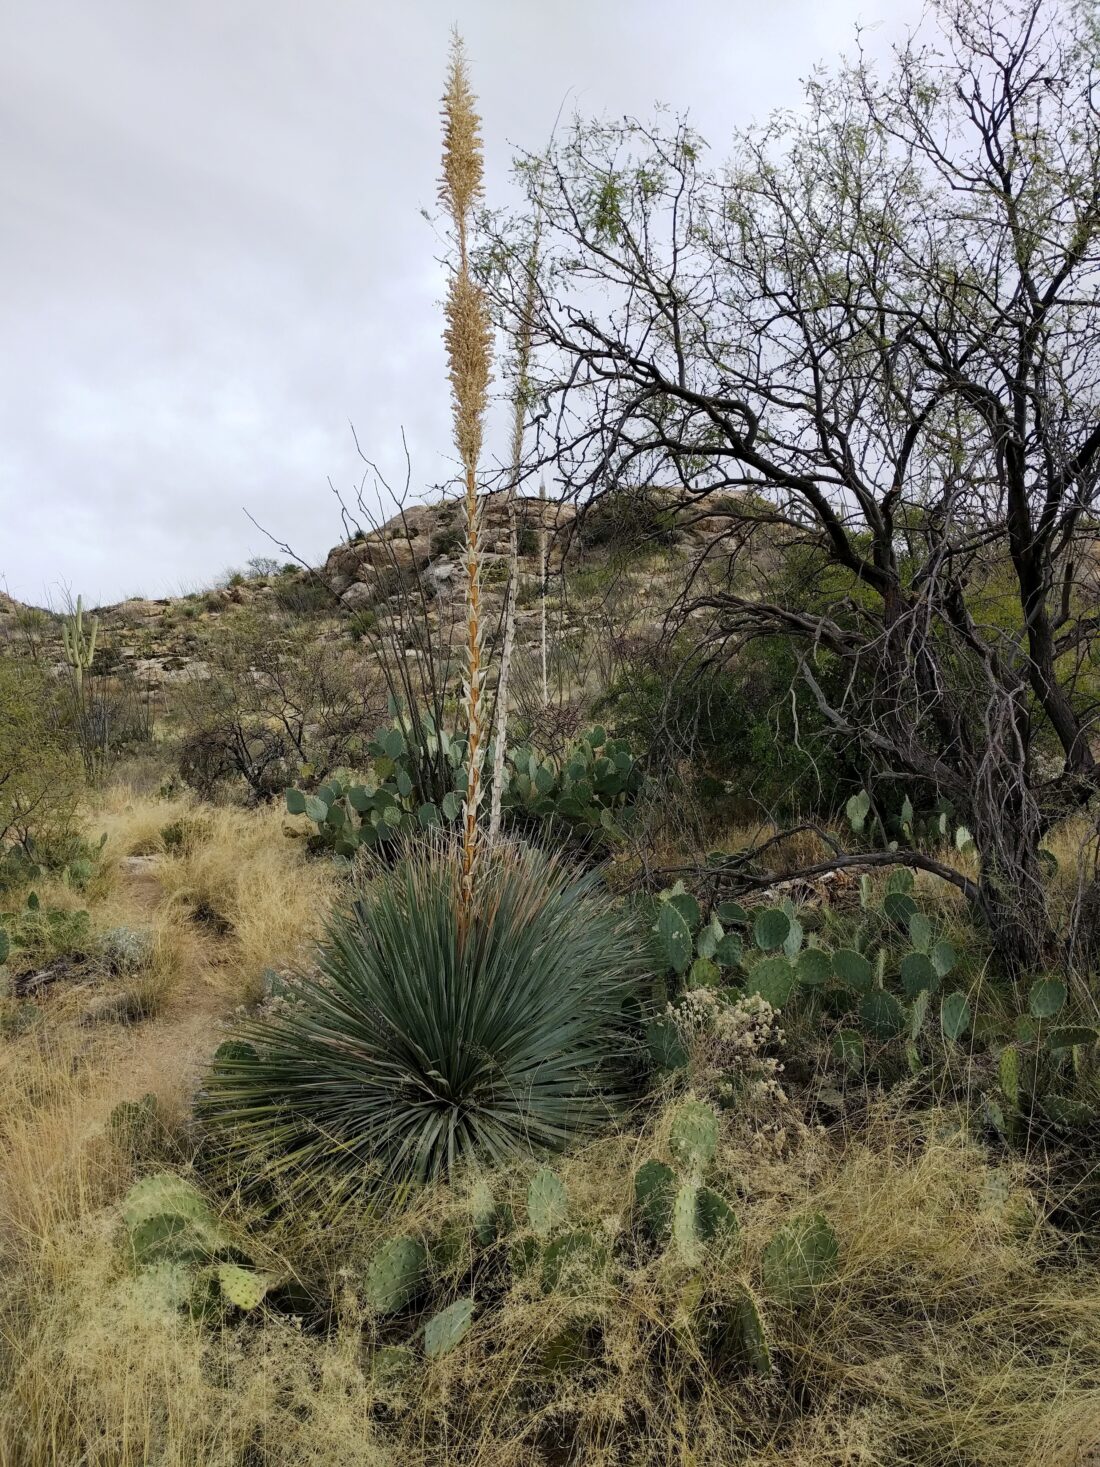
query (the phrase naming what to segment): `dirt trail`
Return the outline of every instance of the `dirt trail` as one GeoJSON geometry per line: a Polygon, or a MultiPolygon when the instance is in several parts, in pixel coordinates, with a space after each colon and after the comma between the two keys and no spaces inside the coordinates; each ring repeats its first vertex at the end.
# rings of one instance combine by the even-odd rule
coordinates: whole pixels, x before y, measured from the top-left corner
{"type": "MultiPolygon", "coordinates": [[[[203,1069],[223,1036],[223,1024],[240,1001],[223,975],[224,943],[199,924],[188,921],[172,933],[178,944],[179,975],[162,1009],[146,1020],[127,1025],[97,1025],[90,1042],[98,1061],[111,1076],[112,1088],[119,1098],[136,1098],[152,1090],[166,1100],[173,1097],[185,1102],[197,1085],[203,1069]]],[[[157,858],[129,858],[121,863],[118,892],[126,908],[137,918],[152,919],[166,899],[157,874],[157,858]]]]}

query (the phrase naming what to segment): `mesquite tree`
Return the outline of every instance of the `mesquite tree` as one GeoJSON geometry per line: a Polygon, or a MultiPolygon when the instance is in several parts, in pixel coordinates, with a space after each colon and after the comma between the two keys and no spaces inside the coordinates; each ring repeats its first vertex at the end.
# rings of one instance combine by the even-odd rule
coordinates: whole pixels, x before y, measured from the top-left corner
{"type": "Polygon", "coordinates": [[[913,35],[881,73],[862,56],[807,83],[804,106],[737,136],[727,165],[707,166],[702,142],[683,121],[576,124],[539,172],[544,261],[535,344],[547,403],[540,454],[578,499],[628,483],[672,484],[722,518],[722,531],[684,588],[683,611],[724,649],[760,636],[792,638],[804,682],[836,736],[861,753],[869,776],[904,781],[915,801],[949,798],[973,831],[982,859],[978,895],[1005,959],[1017,968],[1039,961],[1052,941],[1041,882],[1041,843],[1051,824],[1092,797],[1100,781],[1093,745],[1099,619],[1095,505],[1100,464],[1100,141],[1094,12],[1033,1],[956,0],[935,10],[931,32],[913,35]]]}

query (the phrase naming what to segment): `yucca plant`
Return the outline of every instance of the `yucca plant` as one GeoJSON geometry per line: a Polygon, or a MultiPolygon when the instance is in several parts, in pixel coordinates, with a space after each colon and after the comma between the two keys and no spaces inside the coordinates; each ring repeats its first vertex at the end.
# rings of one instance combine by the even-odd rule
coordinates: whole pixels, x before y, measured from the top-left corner
{"type": "Polygon", "coordinates": [[[604,1124],[628,1096],[637,1029],[630,1013],[642,962],[634,933],[591,874],[578,876],[557,857],[504,841],[483,854],[479,870],[479,900],[465,927],[460,898],[464,870],[461,843],[414,846],[392,870],[379,873],[350,906],[331,919],[321,952],[319,980],[303,980],[280,1015],[250,1022],[238,1036],[245,1043],[216,1065],[204,1092],[203,1113],[231,1147],[276,1169],[349,1171],[366,1186],[434,1178],[475,1157],[493,1164],[562,1145],[604,1124]]]}

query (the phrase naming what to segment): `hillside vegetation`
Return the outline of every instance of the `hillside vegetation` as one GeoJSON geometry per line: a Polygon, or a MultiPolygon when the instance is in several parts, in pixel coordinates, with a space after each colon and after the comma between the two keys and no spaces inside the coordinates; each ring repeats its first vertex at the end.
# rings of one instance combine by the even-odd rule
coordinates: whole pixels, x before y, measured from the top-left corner
{"type": "Polygon", "coordinates": [[[479,121],[459,40],[446,75],[441,201],[451,249],[445,325],[459,482],[449,495],[354,496],[325,565],[262,558],[187,596],[49,611],[0,602],[0,1465],[35,1467],[1063,1467],[1100,1465],[1100,1037],[1095,504],[1100,443],[1088,368],[1100,157],[1086,25],[1034,4],[1000,13],[971,1],[939,14],[943,74],[911,46],[887,90],[859,67],[811,87],[807,115],[738,139],[739,170],[708,173],[693,135],[582,124],[542,160],[520,160],[530,215],[483,214],[479,121]],[[511,462],[494,477],[481,452],[494,365],[514,422],[511,462]],[[980,140],[965,152],[959,97],[980,140]]]}

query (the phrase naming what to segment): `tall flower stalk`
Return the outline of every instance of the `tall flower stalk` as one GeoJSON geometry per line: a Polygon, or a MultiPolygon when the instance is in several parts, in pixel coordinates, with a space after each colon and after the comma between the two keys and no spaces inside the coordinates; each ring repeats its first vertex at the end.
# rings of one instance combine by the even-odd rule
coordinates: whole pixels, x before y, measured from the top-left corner
{"type": "Polygon", "coordinates": [[[468,778],[463,811],[460,901],[467,918],[471,908],[480,846],[478,812],[482,790],[481,772],[484,755],[481,643],[480,522],[477,481],[491,363],[491,325],[485,293],[470,275],[468,240],[474,207],[483,192],[482,142],[461,39],[454,33],[442,110],[444,141],[440,199],[451,218],[457,255],[446,294],[444,338],[448,355],[455,442],[462,469],[464,487],[466,594],[466,665],[463,695],[468,744],[468,778]]]}
{"type": "Polygon", "coordinates": [[[508,523],[510,565],[506,593],[501,660],[497,691],[493,773],[489,830],[489,842],[495,841],[500,828],[507,729],[509,682],[515,635],[516,605],[518,585],[518,535],[516,498],[523,459],[523,445],[530,391],[529,372],[537,277],[540,222],[537,216],[527,262],[527,275],[515,347],[515,378],[513,394],[513,418],[506,506],[508,523]]]}

